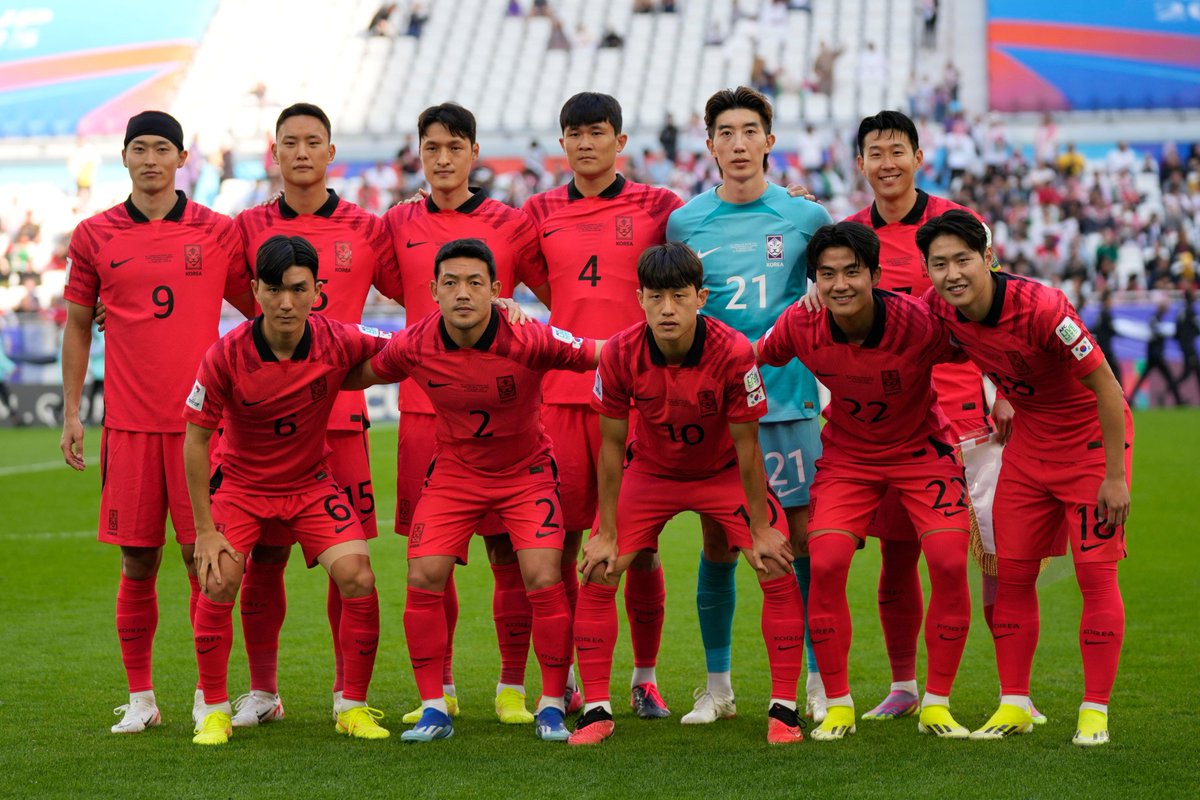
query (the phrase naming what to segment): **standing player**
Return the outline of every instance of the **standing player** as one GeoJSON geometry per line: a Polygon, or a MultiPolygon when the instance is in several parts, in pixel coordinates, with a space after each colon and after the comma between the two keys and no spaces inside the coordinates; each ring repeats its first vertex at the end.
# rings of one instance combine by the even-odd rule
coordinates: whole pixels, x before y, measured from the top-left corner
{"type": "Polygon", "coordinates": [[[204,703],[193,741],[204,746],[226,744],[233,730],[226,682],[233,635],[232,612],[247,555],[267,525],[285,526],[300,544],[309,568],[320,562],[341,594],[342,611],[338,630],[345,670],[342,696],[335,707],[336,731],[358,738],[381,739],[390,734],[375,722],[383,713],[367,707],[366,698],[379,640],[379,606],[364,531],[342,494],[325,453],[329,417],[338,401],[338,390],[349,371],[381,349],[388,339],[379,332],[309,314],[321,294],[317,252],[304,238],[279,235],[267,239],[257,251],[254,295],[263,313],[215,342],[205,355],[185,407],[187,426],[184,460],[197,533],[194,561],[205,591],[198,601],[195,616],[195,643],[204,703]],[[210,439],[218,425],[223,429],[220,465],[213,471],[209,455],[210,439]]]}
{"type": "MultiPolygon", "coordinates": [[[[544,303],[549,301],[535,231],[522,212],[491,198],[468,184],[471,171],[479,156],[474,115],[458,104],[446,103],[425,109],[418,118],[419,153],[431,194],[421,202],[396,205],[384,217],[405,291],[406,318],[415,322],[438,310],[436,300],[427,289],[434,256],[446,242],[474,237],[486,242],[494,257],[496,277],[504,297],[511,297],[514,285],[524,282],[544,303]]],[[[495,517],[488,516],[482,526],[490,558],[499,546],[505,554],[492,560],[494,579],[493,611],[501,657],[501,670],[494,709],[503,723],[532,723],[533,717],[525,707],[524,675],[530,640],[531,613],[519,567],[495,517]]],[[[407,536],[434,450],[437,421],[426,387],[414,379],[400,382],[401,415],[398,440],[396,532],[407,536]]],[[[443,692],[451,717],[459,714],[452,670],[453,640],[458,614],[457,596],[452,574],[443,595],[447,625],[447,648],[443,665],[443,692]]],[[[421,719],[421,707],[406,714],[402,721],[411,724],[421,719]]]]}
{"type": "MultiPolygon", "coordinates": [[[[359,323],[371,286],[393,300],[403,301],[403,291],[384,223],[378,218],[326,188],[327,171],[336,154],[329,119],[320,107],[300,102],[280,112],[271,156],[279,164],[284,193],[273,203],[246,209],[235,220],[248,253],[255,253],[268,238],[279,235],[302,235],[312,244],[324,266],[321,293],[312,310],[339,322],[359,323]]],[[[250,692],[237,700],[233,726],[245,727],[282,718],[284,711],[277,690],[278,643],[286,609],[283,573],[295,538],[284,526],[268,526],[256,545],[247,564],[241,592],[241,617],[250,674],[250,692]]],[[[369,540],[377,535],[374,494],[371,480],[367,431],[369,420],[363,392],[339,392],[329,420],[327,440],[331,451],[329,465],[369,540]]],[[[340,643],[341,593],[331,578],[327,595],[327,609],[335,657],[333,699],[336,706],[344,686],[344,661],[340,643]]]]}
{"type": "Polygon", "coordinates": [[[932,589],[925,639],[929,666],[919,730],[948,738],[966,738],[970,733],[949,714],[949,696],[970,627],[970,599],[966,569],[970,514],[963,469],[951,444],[946,420],[937,405],[931,379],[933,364],[963,357],[951,343],[944,326],[920,301],[873,288],[880,282],[879,238],[866,226],[850,221],[820,228],[808,244],[807,261],[825,309],[814,314],[793,303],[758,343],[759,359],[767,364],[781,365],[796,357],[818,372],[832,395],[822,436],[825,447],[814,479],[809,540],[813,577],[809,621],[828,698],[827,717],[811,734],[816,740],[838,740],[856,729],[847,669],[852,630],[845,586],[853,554],[865,539],[869,521],[886,490],[891,490],[918,533],[916,544],[927,557],[932,589]]]}
{"type": "MultiPolygon", "coordinates": [[[[846,219],[872,227],[881,242],[880,263],[882,268],[881,289],[917,297],[930,286],[915,239],[916,230],[929,219],[951,209],[970,210],[916,188],[915,178],[924,160],[914,121],[899,111],[882,111],[861,121],[857,135],[857,167],[872,189],[874,202],[846,219]]],[[[916,715],[919,705],[916,671],[917,643],[922,624],[924,601],[918,567],[921,552],[911,522],[894,493],[887,493],[869,532],[879,539],[882,563],[878,589],[879,613],[892,673],[891,691],[883,701],[862,715],[863,720],[884,720],[916,715]]],[[[934,368],[934,382],[938,400],[949,421],[954,442],[988,434],[991,430],[980,370],[972,363],[945,363],[934,368]]],[[[991,621],[991,598],[994,594],[993,578],[984,575],[984,619],[991,621]]],[[[994,411],[999,417],[1006,413],[1003,402],[994,411]]]]}
{"type": "Polygon", "coordinates": [[[159,615],[155,585],[165,539],[165,520],[169,510],[191,584],[190,617],[194,612],[199,590],[192,559],[195,535],[182,464],[184,425],[177,412],[207,346],[217,339],[222,295],[249,316],[253,306],[241,242],[231,221],[191,201],[175,189],[175,173],[187,160],[181,125],[167,113],[148,110],[129,119],[121,155],[133,185],[127,201],[82,222],[71,237],[66,295],[68,314],[63,341],[64,426],[60,446],[67,464],[82,471],[84,430],[78,415],[91,342],[93,309],[99,299],[107,306],[107,378],[100,464],[102,483],[99,539],[121,547],[121,575],[117,598],[116,622],[130,694],[129,702],[116,710],[124,715],[113,733],[136,733],[161,722],[152,683],[151,655],[159,615]]]}
{"type": "MultiPolygon", "coordinates": [[[[550,323],[585,337],[605,338],[645,318],[636,303],[638,256],[648,247],[664,242],[668,215],[682,204],[672,191],[630,182],[617,172],[617,159],[628,138],[622,131],[622,110],[615,97],[587,91],[567,99],[560,112],[561,144],[574,177],[568,184],[530,198],[523,207],[537,230],[549,285],[550,323]]],[[[568,530],[564,541],[562,575],[573,610],[578,592],[576,563],[582,531],[592,526],[597,510],[597,463],[600,444],[599,417],[588,404],[594,375],[554,372],[545,378],[543,418],[561,470],[564,524],[568,530]]],[[[655,665],[662,633],[665,591],[663,575],[656,553],[645,553],[636,559],[626,583],[625,596],[634,652],[630,702],[640,718],[666,717],[669,711],[658,690],[655,665]]]]}
{"type": "MultiPolygon", "coordinates": [[[[768,158],[776,137],[771,133],[772,111],[767,99],[751,88],[721,89],[706,102],[705,115],[709,147],[724,183],[698,196],[670,216],[667,238],[687,243],[705,262],[705,283],[710,293],[709,313],[753,340],[762,335],[788,306],[804,295],[806,288],[805,249],[815,230],[832,221],[826,209],[808,200],[789,196],[789,191],[766,180],[768,158]]],[[[760,422],[759,433],[770,484],[784,506],[796,558],[794,568],[801,593],[806,603],[810,576],[806,542],[809,490],[820,445],[818,414],[820,406],[816,380],[803,364],[795,362],[762,370],[771,410],[760,422]]],[[[681,722],[699,725],[734,715],[736,708],[730,679],[732,630],[736,593],[735,578],[736,552],[729,551],[724,533],[711,518],[703,519],[704,543],[698,577],[697,606],[708,672],[707,687],[681,722]]],[[[820,721],[823,716],[819,673],[809,651],[809,711],[820,721]]]]}
{"type": "Polygon", "coordinates": [[[1117,579],[1117,562],[1126,556],[1125,523],[1129,514],[1133,421],[1117,380],[1063,292],[1037,283],[989,271],[992,255],[984,226],[966,212],[950,210],[921,226],[916,239],[934,286],[923,295],[969,357],[978,365],[1016,409],[994,499],[993,522],[999,568],[993,629],[1002,694],[999,710],[971,738],[994,739],[1031,730],[1029,679],[1039,628],[1036,582],[1041,558],[1065,553],[1069,545],[1083,599],[1080,633],[1085,689],[1073,743],[1084,747],[1108,742],[1107,706],[1116,675],[1124,632],[1124,607],[1117,579]]]}
{"type": "Polygon", "coordinates": [[[655,550],[662,527],[678,513],[689,510],[709,515],[723,527],[729,551],[741,551],[757,571],[763,593],[762,630],[767,649],[772,682],[767,741],[779,745],[803,740],[794,698],[803,659],[804,624],[802,602],[790,569],[791,551],[786,532],[786,519],[765,481],[757,429],[768,400],[748,340],[718,320],[698,315],[710,291],[703,287],[703,264],[685,244],[670,243],[646,249],[638,262],[639,298],[646,320],[623,330],[605,345],[593,390],[593,405],[600,414],[602,437],[599,468],[599,518],[585,547],[581,569],[584,579],[575,618],[575,641],[587,705],[569,742],[579,745],[598,744],[615,732],[608,686],[617,631],[615,596],[620,577],[640,550],[655,550]],[[631,406],[638,411],[634,436],[624,469],[631,406]]]}
{"type": "Polygon", "coordinates": [[[536,733],[543,740],[566,741],[564,695],[571,650],[571,617],[559,570],[563,532],[556,465],[539,418],[542,378],[549,369],[585,370],[595,366],[598,346],[562,330],[537,324],[519,327],[491,307],[500,290],[492,251],[477,238],[449,242],[438,250],[429,287],[440,309],[413,324],[382,353],[363,366],[353,385],[369,385],[413,377],[426,386],[437,417],[437,444],[408,536],[408,589],[404,620],[406,637],[423,711],[415,727],[401,735],[404,742],[427,742],[452,736],[453,727],[442,685],[442,669],[448,643],[443,593],[455,563],[466,563],[470,538],[489,511],[496,514],[513,542],[532,614],[532,644],[542,672],[542,696],[537,707],[536,733]]]}

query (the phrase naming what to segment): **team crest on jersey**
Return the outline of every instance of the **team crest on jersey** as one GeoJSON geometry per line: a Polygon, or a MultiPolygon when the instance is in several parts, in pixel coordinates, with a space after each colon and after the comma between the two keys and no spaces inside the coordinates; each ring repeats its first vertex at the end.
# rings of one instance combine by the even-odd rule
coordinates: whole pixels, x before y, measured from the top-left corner
{"type": "Polygon", "coordinates": [[[766,252],[767,266],[783,266],[784,254],[784,236],[781,234],[766,234],[766,252]]]}
{"type": "Polygon", "coordinates": [[[411,523],[411,506],[409,500],[399,500],[397,508],[397,521],[403,523],[411,523]]]}
{"type": "Polygon", "coordinates": [[[616,244],[623,246],[631,246],[633,243],[634,233],[634,229],[632,216],[616,216],[616,244]]]}
{"type": "Polygon", "coordinates": [[[411,527],[409,538],[409,546],[414,547],[419,545],[423,537],[425,525],[424,523],[417,523],[411,527]]]}
{"type": "Polygon", "coordinates": [[[885,395],[899,394],[902,390],[901,377],[899,371],[895,370],[883,370],[881,373],[881,382],[883,391],[885,395]]]}
{"type": "Polygon", "coordinates": [[[1018,351],[1004,351],[1007,358],[1015,375],[1028,375],[1032,373],[1032,370],[1024,359],[1022,354],[1018,351]]]}
{"type": "Polygon", "coordinates": [[[321,376],[310,383],[309,386],[311,397],[313,401],[318,401],[326,397],[328,390],[325,376],[321,376]]]}
{"type": "Polygon", "coordinates": [[[496,383],[499,402],[509,402],[517,399],[517,388],[514,376],[510,375],[496,377],[496,383]]]}
{"type": "Polygon", "coordinates": [[[351,242],[345,241],[338,241],[334,242],[335,272],[349,272],[352,265],[353,254],[351,242]]]}
{"type": "Polygon", "coordinates": [[[200,244],[186,244],[184,248],[185,276],[201,276],[202,272],[202,250],[200,244]]]}
{"type": "Polygon", "coordinates": [[[108,516],[108,531],[115,534],[118,529],[118,509],[110,509],[108,516]]]}
{"type": "Polygon", "coordinates": [[[697,399],[701,417],[715,416],[718,412],[718,407],[715,392],[708,390],[703,390],[698,392],[697,399]]]}

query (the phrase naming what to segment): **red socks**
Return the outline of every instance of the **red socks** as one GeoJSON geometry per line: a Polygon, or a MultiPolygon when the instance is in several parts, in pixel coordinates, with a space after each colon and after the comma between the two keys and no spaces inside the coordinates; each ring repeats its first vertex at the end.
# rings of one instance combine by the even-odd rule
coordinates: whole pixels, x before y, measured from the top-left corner
{"type": "Polygon", "coordinates": [[[574,631],[574,642],[584,695],[590,704],[609,700],[612,662],[618,627],[616,604],[617,587],[588,583],[581,587],[575,612],[574,631]]]}
{"type": "Polygon", "coordinates": [[[519,563],[492,565],[494,577],[493,614],[501,662],[500,682],[506,684],[523,685],[530,641],[533,611],[523,583],[519,563]]]}
{"type": "Polygon", "coordinates": [[[188,578],[190,586],[189,601],[189,622],[194,628],[194,624],[196,609],[196,605],[201,592],[200,584],[197,577],[189,573],[188,578]]]}
{"type": "Polygon", "coordinates": [[[240,601],[242,626],[249,667],[251,689],[273,694],[277,693],[277,669],[280,632],[286,612],[286,595],[284,585],[284,571],[287,563],[260,562],[250,558],[242,581],[240,601]]]}
{"type": "Polygon", "coordinates": [[[767,649],[772,685],[771,697],[782,700],[795,700],[797,683],[801,673],[805,656],[804,615],[803,604],[794,575],[789,574],[760,583],[763,593],[763,604],[761,622],[763,636],[767,649]]]}
{"type": "Polygon", "coordinates": [[[330,577],[328,582],[326,611],[331,633],[331,638],[335,660],[335,676],[332,691],[339,692],[344,691],[344,677],[345,673],[344,660],[340,638],[340,633],[343,605],[343,599],[335,581],[330,577]]]}
{"type": "MultiPolygon", "coordinates": [[[[343,698],[353,701],[365,701],[375,662],[379,638],[380,620],[378,594],[374,591],[369,595],[352,598],[341,598],[342,610],[338,637],[344,662],[343,698]]],[[[439,684],[437,696],[441,697],[441,688],[439,684]]]]}
{"type": "Polygon", "coordinates": [[[152,647],[158,621],[158,612],[155,576],[141,581],[121,575],[116,602],[116,626],[119,637],[122,657],[130,692],[152,691],[152,647]]]}
{"type": "Polygon", "coordinates": [[[203,691],[205,704],[213,705],[228,701],[227,684],[228,662],[233,640],[233,626],[232,621],[233,603],[217,603],[202,595],[198,598],[194,628],[194,637],[200,684],[203,691]]]}
{"type": "Polygon", "coordinates": [[[846,592],[848,573],[857,544],[852,537],[836,533],[828,533],[809,540],[812,580],[810,588],[808,618],[811,638],[827,697],[841,697],[850,693],[847,664],[852,635],[851,621],[846,592]]]}
{"type": "Polygon", "coordinates": [[[631,635],[634,667],[639,668],[655,667],[660,647],[664,620],[665,586],[662,565],[651,571],[630,569],[625,572],[625,584],[624,597],[631,635]]]}
{"type": "Polygon", "coordinates": [[[577,569],[577,560],[572,560],[571,562],[563,564],[561,568],[562,583],[565,591],[569,610],[573,619],[578,601],[580,592],[579,575],[577,569]]]}
{"type": "Polygon", "coordinates": [[[1077,563],[1075,569],[1083,600],[1080,636],[1085,685],[1084,702],[1107,705],[1116,676],[1123,640],[1125,624],[1124,606],[1117,579],[1117,562],[1077,563]]]}
{"type": "Polygon", "coordinates": [[[891,669],[893,682],[915,680],[917,648],[924,610],[924,603],[918,565],[922,545],[916,541],[892,541],[881,538],[880,545],[882,563],[878,589],[878,600],[880,619],[891,669]]]}
{"type": "Polygon", "coordinates": [[[565,692],[567,673],[571,663],[572,635],[572,622],[567,603],[564,588],[561,583],[542,589],[528,592],[528,601],[533,614],[532,636],[535,655],[541,668],[542,694],[548,697],[562,697],[565,692]]]}
{"type": "Polygon", "coordinates": [[[992,629],[1002,694],[1028,696],[1032,662],[1038,639],[1040,625],[1036,584],[1040,564],[1039,560],[1021,560],[998,557],[998,582],[992,629]]]}
{"type": "Polygon", "coordinates": [[[958,532],[941,532],[926,535],[920,543],[930,575],[931,591],[928,615],[925,622],[925,642],[928,660],[926,692],[949,697],[965,645],[970,623],[970,595],[966,571],[968,537],[958,532]]]}
{"type": "Polygon", "coordinates": [[[447,642],[447,628],[443,592],[428,591],[409,586],[407,590],[407,600],[403,618],[405,633],[416,684],[422,701],[438,699],[443,696],[442,678],[447,642]]]}
{"type": "Polygon", "coordinates": [[[443,608],[446,619],[447,631],[446,647],[444,656],[442,681],[444,685],[453,685],[453,647],[456,628],[459,615],[459,604],[452,570],[447,582],[443,594],[443,608]]]}

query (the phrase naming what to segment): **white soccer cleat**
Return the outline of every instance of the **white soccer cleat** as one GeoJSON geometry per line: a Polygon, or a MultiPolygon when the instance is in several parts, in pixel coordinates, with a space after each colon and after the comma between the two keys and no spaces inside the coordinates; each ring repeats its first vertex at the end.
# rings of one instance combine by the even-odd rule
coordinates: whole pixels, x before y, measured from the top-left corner
{"type": "Polygon", "coordinates": [[[232,727],[253,727],[270,722],[279,720],[284,717],[284,709],[279,695],[256,690],[252,691],[237,698],[234,704],[235,714],[232,719],[232,727]]]}
{"type": "Polygon", "coordinates": [[[727,719],[736,716],[736,703],[733,695],[716,695],[706,689],[697,688],[694,693],[695,703],[692,710],[681,718],[681,724],[710,724],[715,722],[719,719],[727,719]]]}
{"type": "Polygon", "coordinates": [[[130,703],[114,708],[114,714],[123,716],[121,721],[111,727],[111,732],[121,734],[133,734],[143,732],[146,728],[161,725],[161,715],[155,703],[145,698],[139,697],[132,699],[130,703]]]}

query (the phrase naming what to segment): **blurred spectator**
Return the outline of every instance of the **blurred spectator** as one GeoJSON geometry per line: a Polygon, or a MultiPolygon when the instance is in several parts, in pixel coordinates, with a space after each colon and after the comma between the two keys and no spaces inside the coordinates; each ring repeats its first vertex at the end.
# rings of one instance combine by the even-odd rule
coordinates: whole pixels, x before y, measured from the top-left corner
{"type": "Polygon", "coordinates": [[[806,174],[813,174],[819,172],[824,168],[826,160],[825,149],[823,138],[815,130],[813,124],[809,123],[797,139],[797,161],[806,174]]]}
{"type": "Polygon", "coordinates": [[[76,138],[75,147],[68,159],[68,169],[76,186],[76,210],[81,216],[85,216],[92,190],[100,164],[100,157],[98,152],[82,135],[76,138]]]}
{"type": "Polygon", "coordinates": [[[571,44],[559,20],[555,18],[551,23],[551,30],[547,46],[547,50],[554,50],[569,51],[571,48],[571,44]]]}
{"type": "Polygon", "coordinates": [[[719,22],[714,20],[711,24],[708,32],[705,38],[705,44],[709,46],[718,46],[723,45],[726,37],[724,32],[719,22]]]}
{"type": "Polygon", "coordinates": [[[769,99],[773,100],[777,90],[777,78],[774,71],[769,70],[764,59],[760,56],[755,56],[751,65],[750,85],[769,99]]]}
{"type": "Polygon", "coordinates": [[[529,12],[529,17],[536,17],[541,16],[548,17],[553,16],[549,6],[548,0],[533,0],[529,12]]]}
{"type": "Polygon", "coordinates": [[[595,37],[582,21],[577,24],[573,37],[572,46],[577,49],[590,50],[596,47],[597,43],[595,37]]]}
{"type": "Polygon", "coordinates": [[[367,34],[371,36],[381,36],[390,37],[396,35],[396,29],[391,19],[398,5],[397,3],[383,3],[375,12],[371,19],[367,28],[367,34]]]}
{"type": "Polygon", "coordinates": [[[635,0],[633,7],[633,13],[637,14],[646,13],[653,13],[655,10],[653,0],[635,0]]]}
{"type": "Polygon", "coordinates": [[[672,0],[662,0],[659,9],[662,13],[676,13],[676,3],[672,0]]]}
{"type": "Polygon", "coordinates": [[[605,31],[600,41],[600,48],[622,48],[624,45],[624,39],[615,31],[609,26],[605,31]]]}
{"type": "Polygon", "coordinates": [[[405,33],[406,36],[418,38],[422,35],[423,29],[428,19],[428,15],[422,3],[418,2],[414,2],[410,9],[407,27],[405,33]]]}
{"type": "Polygon", "coordinates": [[[1116,174],[1124,170],[1131,172],[1136,170],[1138,161],[1136,153],[1131,149],[1126,141],[1119,141],[1114,149],[1108,152],[1105,159],[1108,172],[1116,174]]]}
{"type": "Polygon", "coordinates": [[[1164,300],[1159,302],[1154,314],[1149,323],[1150,337],[1147,343],[1146,352],[1143,368],[1130,394],[1131,399],[1136,395],[1152,371],[1157,371],[1164,379],[1178,406],[1184,404],[1177,384],[1165,360],[1165,343],[1170,338],[1169,323],[1166,318],[1169,307],[1168,302],[1164,300]]]}
{"type": "Polygon", "coordinates": [[[658,140],[662,147],[667,160],[671,162],[676,161],[678,153],[678,144],[679,132],[676,126],[672,115],[667,113],[664,124],[658,135],[658,140]]]}
{"type": "Polygon", "coordinates": [[[363,173],[363,182],[373,190],[376,205],[367,209],[375,213],[379,213],[399,201],[399,180],[394,168],[382,161],[377,161],[374,165],[363,173]]]}
{"type": "Polygon", "coordinates": [[[831,48],[827,42],[823,40],[819,43],[818,53],[814,60],[813,69],[813,80],[809,85],[812,91],[819,94],[831,95],[833,90],[833,75],[835,60],[844,53],[844,48],[831,48]]]}
{"type": "Polygon", "coordinates": [[[1063,153],[1059,155],[1055,162],[1055,166],[1062,175],[1075,177],[1082,174],[1084,170],[1086,162],[1085,158],[1076,150],[1073,142],[1066,145],[1066,149],[1063,153]]]}
{"type": "Polygon", "coordinates": [[[922,26],[922,32],[921,47],[928,49],[935,49],[939,6],[939,0],[921,0],[920,7],[922,26]]]}
{"type": "Polygon", "coordinates": [[[1108,363],[1119,383],[1121,382],[1121,370],[1119,361],[1116,356],[1115,347],[1116,330],[1112,308],[1113,301],[1112,293],[1105,291],[1101,297],[1101,307],[1097,317],[1090,329],[1095,337],[1097,346],[1102,350],[1108,363]]]}
{"type": "Polygon", "coordinates": [[[519,0],[509,0],[506,9],[506,16],[511,17],[517,17],[521,16],[523,12],[519,0]]]}
{"type": "Polygon", "coordinates": [[[1200,359],[1198,359],[1196,339],[1200,336],[1200,328],[1195,307],[1195,294],[1190,288],[1185,292],[1183,305],[1176,319],[1175,336],[1183,355],[1184,367],[1177,381],[1181,389],[1189,377],[1195,378],[1198,390],[1200,390],[1200,359]]]}

